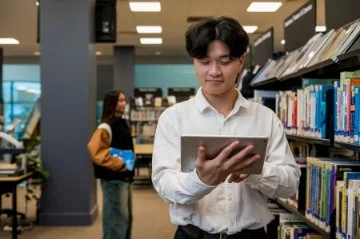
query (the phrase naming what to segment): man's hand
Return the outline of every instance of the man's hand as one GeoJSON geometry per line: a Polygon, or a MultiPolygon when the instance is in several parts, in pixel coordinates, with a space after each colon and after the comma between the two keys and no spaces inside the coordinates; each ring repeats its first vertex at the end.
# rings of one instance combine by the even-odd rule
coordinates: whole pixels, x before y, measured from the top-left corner
{"type": "Polygon", "coordinates": [[[241,150],[241,151],[230,157],[233,151],[237,149],[240,145],[239,141],[235,141],[223,149],[214,159],[210,160],[206,160],[206,150],[203,146],[199,146],[197,158],[195,164],[197,173],[201,181],[209,185],[216,185],[221,183],[225,181],[227,177],[231,174],[236,175],[240,175],[239,171],[243,170],[242,169],[251,165],[261,157],[258,154],[254,155],[253,152],[254,146],[250,145],[241,150]]]}
{"type": "Polygon", "coordinates": [[[239,174],[241,175],[235,174],[231,174],[227,181],[230,183],[239,183],[243,181],[244,180],[250,176],[247,174],[239,174]]]}

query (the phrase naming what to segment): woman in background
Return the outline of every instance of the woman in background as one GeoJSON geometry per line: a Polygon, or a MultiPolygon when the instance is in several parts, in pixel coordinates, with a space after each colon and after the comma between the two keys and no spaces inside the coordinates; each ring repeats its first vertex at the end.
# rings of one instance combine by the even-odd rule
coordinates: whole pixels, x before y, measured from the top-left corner
{"type": "Polygon", "coordinates": [[[125,167],[124,160],[120,157],[111,156],[110,151],[110,147],[125,150],[134,151],[132,139],[127,123],[122,117],[124,113],[126,105],[126,97],[120,90],[111,90],[105,96],[103,103],[103,108],[101,122],[102,122],[94,133],[88,145],[89,151],[94,164],[95,177],[100,179],[103,193],[103,239],[131,239],[132,215],[132,184],[134,172],[129,170],[125,167]]]}

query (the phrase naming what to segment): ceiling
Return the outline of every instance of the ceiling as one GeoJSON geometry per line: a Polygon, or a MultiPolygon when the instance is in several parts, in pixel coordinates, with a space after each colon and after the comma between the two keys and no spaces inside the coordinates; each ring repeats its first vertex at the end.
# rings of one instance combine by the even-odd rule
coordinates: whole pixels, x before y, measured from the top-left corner
{"type": "MultiPolygon", "coordinates": [[[[117,44],[96,44],[96,50],[102,52],[103,56],[112,55],[114,45],[135,45],[136,56],[154,56],[156,52],[161,52],[161,56],[168,56],[177,57],[186,55],[184,44],[184,33],[188,27],[187,18],[191,16],[201,17],[206,16],[219,16],[224,15],[233,17],[238,20],[244,25],[258,25],[258,30],[253,34],[249,34],[251,41],[257,38],[263,32],[273,26],[275,35],[274,42],[276,51],[283,50],[283,46],[279,43],[283,38],[283,20],[309,0],[279,0],[284,3],[276,13],[250,13],[246,11],[252,0],[159,0],[161,3],[161,12],[153,13],[147,13],[131,12],[127,0],[117,0],[117,44]],[[135,29],[136,25],[161,25],[163,30],[162,34],[146,34],[146,36],[161,36],[163,39],[163,45],[141,45],[139,41],[140,36],[137,34],[135,29]]],[[[20,41],[20,45],[2,45],[5,57],[16,57],[33,56],[35,51],[39,51],[39,44],[36,43],[37,25],[37,13],[36,0],[0,0],[0,37],[13,37],[20,41]]],[[[324,25],[324,0],[317,0],[317,25],[324,25]]]]}

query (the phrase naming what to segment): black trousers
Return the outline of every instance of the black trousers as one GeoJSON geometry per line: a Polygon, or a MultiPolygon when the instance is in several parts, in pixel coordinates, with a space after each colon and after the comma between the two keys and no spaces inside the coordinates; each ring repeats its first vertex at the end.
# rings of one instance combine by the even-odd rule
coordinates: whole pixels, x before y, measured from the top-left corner
{"type": "Polygon", "coordinates": [[[215,234],[211,234],[191,225],[186,225],[188,226],[178,226],[177,230],[175,234],[174,239],[222,239],[220,238],[227,239],[267,239],[266,231],[262,228],[254,230],[250,230],[246,229],[241,231],[241,232],[231,235],[225,235],[215,234]]]}

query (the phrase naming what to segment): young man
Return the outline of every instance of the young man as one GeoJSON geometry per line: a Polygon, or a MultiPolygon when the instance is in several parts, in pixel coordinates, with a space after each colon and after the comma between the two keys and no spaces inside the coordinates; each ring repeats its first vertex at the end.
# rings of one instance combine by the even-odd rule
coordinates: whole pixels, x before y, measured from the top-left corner
{"type": "Polygon", "coordinates": [[[263,106],[246,100],[235,87],[237,75],[241,72],[244,62],[244,56],[249,40],[247,35],[242,27],[236,20],[226,17],[207,19],[199,23],[189,29],[186,34],[186,48],[194,63],[195,71],[201,87],[194,98],[169,108],[161,115],[156,132],[152,165],[153,169],[152,179],[155,187],[160,196],[170,204],[170,210],[171,222],[179,226],[174,239],[188,238],[267,238],[264,228],[273,218],[266,204],[267,198],[289,197],[295,194],[297,189],[300,173],[287,142],[281,122],[271,110],[263,106]],[[225,148],[218,156],[211,160],[205,160],[206,151],[204,147],[199,147],[196,162],[196,169],[189,173],[182,173],[180,167],[180,139],[182,134],[236,135],[241,136],[265,136],[269,137],[266,159],[261,175],[241,175],[239,170],[255,162],[260,156],[251,154],[254,146],[249,146],[233,156],[229,157],[232,151],[238,147],[238,142],[234,142],[225,148]]]}

